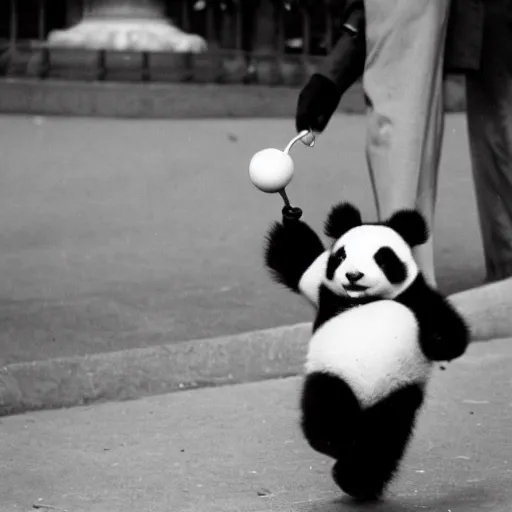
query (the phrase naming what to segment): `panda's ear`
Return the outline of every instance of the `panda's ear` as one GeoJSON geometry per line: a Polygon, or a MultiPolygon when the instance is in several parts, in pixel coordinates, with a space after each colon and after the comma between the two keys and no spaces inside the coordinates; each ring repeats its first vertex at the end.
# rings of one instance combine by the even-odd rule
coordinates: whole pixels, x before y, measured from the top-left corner
{"type": "Polygon", "coordinates": [[[400,210],[392,215],[384,224],[388,226],[398,233],[411,247],[423,244],[428,240],[429,232],[427,224],[423,216],[417,210],[400,210]]]}
{"type": "Polygon", "coordinates": [[[324,232],[328,237],[335,239],[339,238],[349,230],[362,224],[362,220],[360,212],[356,207],[349,203],[339,203],[332,208],[325,223],[324,232]]]}

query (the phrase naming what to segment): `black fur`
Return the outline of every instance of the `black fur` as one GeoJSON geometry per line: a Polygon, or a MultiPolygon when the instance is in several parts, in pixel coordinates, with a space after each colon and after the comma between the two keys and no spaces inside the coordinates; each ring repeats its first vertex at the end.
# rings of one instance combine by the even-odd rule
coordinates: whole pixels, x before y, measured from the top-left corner
{"type": "MultiPolygon", "coordinates": [[[[440,293],[429,286],[421,273],[406,291],[394,299],[409,308],[415,315],[420,326],[422,350],[426,356],[435,361],[449,361],[463,355],[469,343],[469,329],[460,315],[440,293]]],[[[280,222],[274,224],[269,231],[265,253],[265,263],[275,281],[285,285],[294,292],[299,293],[298,285],[303,274],[325,249],[319,237],[305,222],[298,220],[280,222]]],[[[322,285],[320,291],[317,313],[313,328],[315,330],[331,318],[349,308],[374,301],[372,298],[357,300],[335,294],[322,285]]],[[[427,238],[428,234],[422,215],[412,210],[402,210],[391,216],[385,224],[398,232],[411,245],[427,238]]],[[[358,209],[348,203],[340,203],[331,209],[326,224],[326,233],[333,235],[344,232],[362,223],[358,209]]],[[[383,248],[377,252],[377,258],[390,282],[399,283],[405,269],[400,268],[399,262],[393,260],[396,256],[383,248]]],[[[331,263],[332,268],[336,265],[339,255],[331,263]]]]}
{"type": "Polygon", "coordinates": [[[306,439],[313,449],[336,460],[332,473],[336,483],[344,492],[359,500],[369,500],[378,499],[395,474],[411,438],[418,413],[424,401],[423,388],[419,385],[408,385],[392,393],[371,407],[364,409],[361,405],[348,384],[334,376],[324,373],[316,372],[306,376],[301,397],[301,428],[306,439]]]}
{"type": "Polygon", "coordinates": [[[392,393],[371,407],[362,411],[353,442],[346,456],[338,458],[332,469],[332,475],[335,482],[343,491],[357,500],[366,501],[378,500],[396,474],[402,459],[412,437],[418,414],[424,401],[424,391],[420,385],[408,385],[392,393]]]}
{"type": "Polygon", "coordinates": [[[405,266],[392,249],[388,247],[381,247],[374,256],[375,261],[382,270],[389,282],[393,284],[398,284],[404,281],[407,277],[407,270],[405,266]]]}
{"type": "Polygon", "coordinates": [[[425,356],[433,361],[451,361],[463,355],[468,347],[470,340],[470,331],[465,321],[445,297],[427,284],[421,273],[415,280],[408,289],[395,299],[413,312],[417,320],[419,327],[421,348],[425,356]]]}
{"type": "Polygon", "coordinates": [[[308,268],[325,249],[318,235],[305,223],[299,220],[289,220],[282,223],[274,223],[267,234],[265,252],[265,264],[275,281],[287,287],[295,293],[299,293],[298,285],[302,276],[308,268]]]}
{"type": "MultiPolygon", "coordinates": [[[[423,276],[420,274],[405,292],[398,296],[394,300],[404,305],[414,313],[419,327],[421,348],[426,357],[433,361],[451,361],[463,355],[468,347],[470,340],[470,331],[465,321],[446,298],[427,284],[423,276]]],[[[353,299],[347,296],[337,295],[322,284],[319,294],[319,302],[313,326],[313,333],[327,321],[348,309],[373,302],[372,298],[353,299]]]]}
{"type": "MultiPolygon", "coordinates": [[[[412,247],[423,244],[428,240],[429,234],[429,230],[426,222],[424,218],[418,211],[410,209],[404,209],[392,214],[386,221],[375,224],[388,226],[394,230],[412,247]]],[[[353,228],[363,224],[360,210],[348,202],[340,202],[332,208],[328,215],[324,228],[324,232],[329,238],[337,239],[353,228]]]]}
{"type": "Polygon", "coordinates": [[[335,252],[330,254],[328,259],[326,273],[326,279],[332,280],[334,276],[336,270],[346,257],[345,249],[346,248],[342,247],[335,252]]]}
{"type": "MultiPolygon", "coordinates": [[[[306,439],[312,448],[335,459],[332,475],[341,490],[359,500],[374,500],[379,498],[395,474],[409,442],[415,425],[417,414],[423,404],[424,392],[422,383],[412,384],[392,393],[369,408],[363,409],[348,385],[339,378],[316,372],[305,377],[301,399],[301,426],[306,439]]],[[[425,356],[432,361],[449,361],[461,356],[469,344],[469,331],[463,319],[443,296],[428,285],[420,273],[406,291],[394,299],[412,311],[417,319],[420,335],[419,343],[425,356]]],[[[266,263],[275,280],[298,292],[298,284],[305,271],[324,250],[321,241],[311,228],[301,221],[273,225],[267,238],[266,263]]],[[[375,301],[374,297],[356,300],[349,297],[337,295],[321,284],[313,332],[330,319],[348,309],[375,301]]],[[[428,233],[426,225],[420,213],[405,210],[395,214],[384,224],[397,231],[411,247],[427,241],[428,233]]],[[[359,211],[351,205],[340,203],[331,210],[325,226],[325,235],[337,239],[350,229],[362,224],[359,211]]],[[[374,257],[391,283],[398,284],[406,278],[406,269],[390,248],[381,248],[374,257]]],[[[344,254],[338,252],[329,259],[327,273],[333,274],[344,254]]]]}
{"type": "Polygon", "coordinates": [[[400,210],[391,216],[387,221],[383,223],[394,230],[412,247],[423,244],[428,240],[429,232],[427,224],[423,216],[418,212],[414,210],[400,210]]]}
{"type": "Polygon", "coordinates": [[[312,330],[313,333],[325,323],[332,318],[349,309],[375,301],[373,298],[368,298],[354,299],[344,295],[337,295],[324,285],[321,285],[319,291],[319,298],[317,311],[312,330]]]}
{"type": "Polygon", "coordinates": [[[324,226],[324,231],[325,235],[331,238],[336,239],[341,238],[340,237],[351,229],[362,224],[362,220],[360,212],[357,208],[349,203],[345,203],[341,202],[334,206],[329,213],[324,226]]]}
{"type": "MultiPolygon", "coordinates": [[[[305,437],[312,448],[336,460],[332,474],[337,485],[350,496],[363,501],[379,499],[395,475],[413,433],[417,415],[423,403],[424,397],[423,387],[418,384],[410,385],[391,394],[369,409],[362,409],[350,388],[344,381],[333,376],[319,373],[313,373],[306,376],[303,386],[301,402],[301,425],[305,437]]],[[[427,285],[421,273],[409,288],[395,299],[413,311],[418,322],[420,337],[419,342],[424,355],[432,361],[450,361],[464,354],[469,343],[469,331],[464,321],[447,300],[427,285]]],[[[369,299],[354,300],[347,297],[338,296],[323,285],[320,289],[318,310],[313,328],[313,332],[330,319],[346,310],[373,301],[369,299]]]]}
{"type": "Polygon", "coordinates": [[[357,430],[357,421],[362,411],[360,404],[349,385],[337,377],[323,373],[313,373],[305,377],[300,405],[302,410],[301,427],[306,438],[312,448],[323,454],[336,459],[346,455],[357,430]]]}

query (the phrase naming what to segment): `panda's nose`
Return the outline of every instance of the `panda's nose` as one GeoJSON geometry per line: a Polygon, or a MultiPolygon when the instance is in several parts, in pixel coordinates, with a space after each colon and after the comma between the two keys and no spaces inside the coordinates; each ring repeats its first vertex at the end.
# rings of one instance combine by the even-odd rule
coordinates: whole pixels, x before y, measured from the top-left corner
{"type": "Polygon", "coordinates": [[[349,271],[351,272],[347,272],[346,275],[347,278],[350,283],[355,283],[363,277],[365,275],[361,272],[357,271],[349,271]]]}

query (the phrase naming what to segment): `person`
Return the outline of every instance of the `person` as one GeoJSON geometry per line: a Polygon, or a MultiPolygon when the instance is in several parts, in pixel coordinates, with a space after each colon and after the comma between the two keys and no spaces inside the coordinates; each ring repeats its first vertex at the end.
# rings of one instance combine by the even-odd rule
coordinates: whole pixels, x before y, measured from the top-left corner
{"type": "Polygon", "coordinates": [[[449,27],[450,38],[447,43],[446,58],[451,70],[463,73],[465,77],[468,134],[478,211],[483,243],[487,284],[457,293],[450,296],[451,301],[466,318],[471,327],[473,339],[480,341],[491,339],[512,337],[512,106],[512,3],[507,0],[468,0],[464,3],[455,0],[453,10],[453,21],[449,27]],[[471,34],[470,41],[466,34],[471,34]],[[465,45],[457,42],[466,41],[465,45]]]}
{"type": "MultiPolygon", "coordinates": [[[[389,217],[395,210],[405,208],[418,208],[426,218],[431,232],[434,230],[434,212],[437,187],[437,171],[440,158],[444,124],[443,85],[444,54],[446,34],[450,11],[450,0],[396,0],[390,1],[368,0],[347,0],[345,8],[345,31],[323,63],[299,94],[296,118],[296,130],[310,130],[321,133],[325,129],[343,94],[362,73],[362,83],[367,105],[367,128],[366,153],[378,218],[389,217]]],[[[432,236],[426,244],[415,251],[415,256],[426,278],[432,285],[436,286],[432,236]]]]}
{"type": "Polygon", "coordinates": [[[492,282],[504,279],[512,276],[512,66],[512,3],[508,0],[485,0],[482,11],[479,63],[465,73],[466,81],[467,119],[471,159],[484,253],[486,274],[486,281],[492,282]]]}
{"type": "MultiPolygon", "coordinates": [[[[437,179],[444,125],[442,86],[444,71],[464,73],[467,78],[468,127],[486,258],[487,280],[510,274],[512,248],[512,201],[507,202],[499,190],[511,190],[512,175],[507,166],[512,160],[507,150],[512,147],[509,117],[508,97],[512,92],[507,64],[511,50],[500,51],[500,45],[509,48],[507,30],[511,30],[510,18],[512,7],[504,13],[506,0],[487,0],[489,8],[485,14],[483,0],[435,0],[396,0],[392,2],[378,2],[374,0],[350,0],[346,3],[344,31],[321,67],[311,77],[299,94],[295,119],[297,131],[310,130],[322,134],[345,92],[362,74],[364,91],[368,106],[367,157],[379,219],[385,217],[392,211],[405,207],[416,207],[425,215],[433,232],[437,179]]],[[[452,302],[468,321],[474,341],[512,336],[512,277],[497,282],[450,295],[452,302]]],[[[432,240],[416,257],[430,284],[436,285],[432,240]]]]}

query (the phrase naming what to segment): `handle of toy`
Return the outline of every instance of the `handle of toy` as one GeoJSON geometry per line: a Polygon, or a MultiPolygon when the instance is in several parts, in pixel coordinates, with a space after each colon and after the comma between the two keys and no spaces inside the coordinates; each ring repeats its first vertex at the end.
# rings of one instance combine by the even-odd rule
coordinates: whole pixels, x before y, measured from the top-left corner
{"type": "MultiPolygon", "coordinates": [[[[310,133],[312,133],[314,137],[314,136],[313,132],[311,132],[307,130],[303,130],[296,136],[291,140],[284,150],[284,153],[288,154],[295,143],[302,139],[307,135],[310,133]]],[[[310,147],[314,147],[314,138],[311,144],[310,143],[310,147]]]]}
{"type": "Polygon", "coordinates": [[[297,222],[301,218],[303,213],[301,208],[295,207],[293,207],[289,205],[285,205],[282,209],[282,214],[283,222],[288,223],[292,223],[297,222]]]}
{"type": "MultiPolygon", "coordinates": [[[[292,206],[288,198],[286,192],[284,188],[278,191],[285,204],[284,208],[282,210],[283,220],[290,221],[296,221],[300,219],[302,215],[302,211],[300,208],[292,206]]],[[[295,143],[303,139],[306,135],[311,134],[312,136],[312,140],[309,144],[303,141],[304,144],[310,147],[313,147],[315,142],[315,135],[312,131],[308,130],[303,130],[292,139],[286,147],[283,152],[286,154],[288,154],[295,143]]]]}
{"type": "Polygon", "coordinates": [[[278,191],[278,192],[282,198],[285,204],[285,206],[290,207],[291,207],[291,204],[288,198],[286,193],[285,188],[282,189],[278,191]]]}
{"type": "Polygon", "coordinates": [[[310,129],[305,136],[304,136],[300,139],[303,144],[309,147],[314,147],[315,143],[315,139],[318,133],[310,129]],[[310,135],[310,137],[306,137],[306,135],[310,135]],[[306,141],[308,138],[309,142],[306,141]]]}
{"type": "Polygon", "coordinates": [[[299,220],[302,216],[302,209],[298,207],[293,207],[291,204],[286,192],[285,188],[278,191],[279,195],[281,196],[283,200],[285,205],[282,210],[283,222],[295,222],[299,220]]]}

